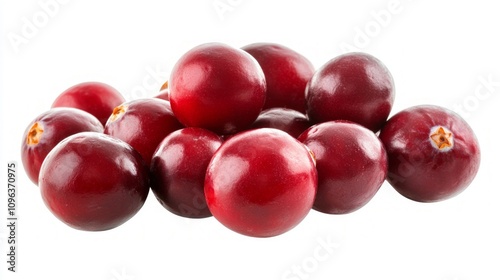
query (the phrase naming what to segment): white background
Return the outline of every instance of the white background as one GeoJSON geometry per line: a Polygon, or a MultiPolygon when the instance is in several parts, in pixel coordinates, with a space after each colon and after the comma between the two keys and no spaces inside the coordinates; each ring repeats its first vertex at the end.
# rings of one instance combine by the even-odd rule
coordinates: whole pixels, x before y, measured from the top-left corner
{"type": "Polygon", "coordinates": [[[7,161],[18,161],[18,253],[17,274],[6,270],[6,187],[1,188],[1,279],[91,279],[95,280],[204,279],[410,279],[445,280],[500,279],[500,212],[498,175],[500,99],[500,16],[494,1],[412,1],[408,0],[346,1],[272,1],[220,0],[190,1],[132,1],[34,0],[16,1],[1,1],[1,160],[1,185],[6,186],[7,161]],[[384,62],[393,74],[397,91],[393,113],[415,104],[435,104],[459,111],[475,130],[482,149],[482,163],[476,179],[465,192],[454,198],[440,203],[424,204],[413,202],[398,195],[386,182],[369,204],[357,212],[343,216],[332,216],[313,212],[292,231],[274,238],[259,239],[242,236],[228,230],[213,219],[189,220],[178,217],[164,210],[151,194],[142,210],[124,225],[106,232],[83,232],[67,227],[51,215],[42,202],[38,188],[29,181],[20,164],[20,146],[22,133],[29,122],[47,109],[58,94],[76,83],[87,81],[101,81],[114,86],[128,99],[155,95],[177,59],[186,51],[200,43],[221,41],[237,48],[253,42],[276,42],[294,49],[309,58],[317,68],[330,59],[348,50],[345,46],[351,46],[374,55],[384,62]]]}

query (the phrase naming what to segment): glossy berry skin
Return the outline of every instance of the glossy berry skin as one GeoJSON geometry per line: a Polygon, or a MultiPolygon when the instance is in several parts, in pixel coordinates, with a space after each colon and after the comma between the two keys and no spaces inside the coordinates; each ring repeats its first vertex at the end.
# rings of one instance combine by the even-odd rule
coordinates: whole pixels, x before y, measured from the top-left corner
{"type": "Polygon", "coordinates": [[[148,171],[140,155],[129,145],[122,141],[101,133],[89,132],[83,132],[71,136],[59,143],[48,155],[41,168],[40,177],[40,188],[43,201],[51,212],[59,219],[68,225],[79,230],[94,231],[103,231],[119,226],[128,220],[138,212],[143,205],[147,197],[149,189],[148,180],[148,171]]]}
{"type": "Polygon", "coordinates": [[[252,128],[273,128],[281,130],[287,133],[296,138],[307,129],[311,126],[311,124],[307,117],[302,113],[295,110],[284,108],[271,108],[261,112],[261,113],[257,119],[252,125],[252,128]]]}
{"type": "Polygon", "coordinates": [[[166,101],[170,101],[170,91],[167,87],[166,89],[162,89],[156,96],[153,97],[156,98],[162,99],[166,101]]]}
{"type": "Polygon", "coordinates": [[[39,172],[43,161],[49,152],[61,141],[67,137],[74,134],[87,131],[98,132],[103,132],[103,127],[99,120],[92,115],[82,110],[71,108],[55,108],[47,111],[36,117],[27,127],[23,134],[21,146],[21,157],[24,168],[28,176],[33,183],[38,185],[39,172]]]}
{"type": "Polygon", "coordinates": [[[199,127],[211,130],[221,135],[232,134],[247,128],[253,123],[261,111],[265,101],[266,82],[262,70],[256,60],[246,52],[221,43],[209,43],[195,47],[182,56],[174,66],[169,80],[170,98],[173,111],[181,123],[188,127],[199,127]]]}
{"type": "Polygon", "coordinates": [[[169,135],[161,142],[153,156],[151,166],[151,187],[153,192],[160,203],[169,211],[180,216],[191,218],[202,218],[212,216],[207,206],[204,193],[204,184],[205,174],[209,163],[212,157],[223,141],[218,135],[210,131],[200,128],[191,127],[175,131],[169,135]]]}
{"type": "Polygon", "coordinates": [[[469,186],[478,171],[480,163],[480,151],[479,144],[470,126],[457,114],[445,108],[432,105],[418,105],[404,110],[391,117],[381,131],[380,136],[387,150],[389,161],[389,172],[387,180],[397,191],[407,198],[421,202],[434,202],[444,200],[457,195],[469,186]]]}
{"type": "Polygon", "coordinates": [[[69,107],[83,110],[95,116],[100,121],[103,126],[105,125],[114,108],[124,102],[126,101],[121,94],[114,88],[104,83],[98,82],[85,82],[73,86],[61,93],[55,100],[52,105],[52,108],[59,107],[69,107]]]}
{"type": "Polygon", "coordinates": [[[386,152],[381,142],[373,132],[355,123],[342,121],[330,121],[313,126],[304,132],[298,139],[308,146],[315,156],[318,175],[318,189],[313,208],[321,212],[331,214],[343,214],[350,213],[359,209],[368,203],[375,195],[385,180],[387,173],[387,159],[386,152]]]}
{"type": "Polygon", "coordinates": [[[241,132],[223,143],[212,159],[208,167],[205,179],[205,194],[208,207],[215,218],[228,228],[242,234],[255,237],[269,237],[281,234],[296,226],[307,214],[311,209],[316,192],[317,175],[313,159],[305,146],[286,133],[280,130],[263,128],[241,132]]]}
{"type": "Polygon", "coordinates": [[[314,66],[307,58],[293,50],[285,46],[273,43],[255,43],[243,47],[242,49],[251,54],[257,60],[265,75],[267,87],[264,109],[279,107],[289,108],[304,113],[306,112],[305,91],[306,85],[313,75],[315,71],[314,66]]]}
{"type": "Polygon", "coordinates": [[[139,152],[148,166],[150,163],[154,152],[161,141],[170,133],[183,127],[177,120],[172,111],[169,102],[155,98],[146,98],[142,99],[138,99],[121,104],[115,108],[104,129],[104,133],[126,142],[139,152]]]}
{"type": "Polygon", "coordinates": [[[395,92],[393,80],[389,71],[381,61],[371,55],[363,53],[349,53],[337,57],[329,61],[318,70],[309,82],[306,89],[307,113],[312,122],[318,123],[333,120],[347,120],[358,123],[375,132],[379,131],[389,116],[394,100],[395,92]]]}

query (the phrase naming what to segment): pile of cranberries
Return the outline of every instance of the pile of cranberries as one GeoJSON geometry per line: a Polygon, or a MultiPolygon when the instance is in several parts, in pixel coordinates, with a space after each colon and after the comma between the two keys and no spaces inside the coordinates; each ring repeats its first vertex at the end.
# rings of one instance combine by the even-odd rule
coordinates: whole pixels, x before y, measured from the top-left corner
{"type": "Polygon", "coordinates": [[[183,55],[173,67],[170,77],[156,97],[126,101],[117,90],[103,83],[87,82],[71,87],[59,95],[50,109],[37,117],[28,125],[22,138],[22,161],[28,177],[39,186],[44,203],[57,218],[73,228],[92,231],[106,230],[119,226],[137,213],[145,202],[150,189],[163,207],[174,214],[189,218],[214,217],[227,228],[248,236],[267,237],[279,235],[295,227],[312,209],[329,214],[345,214],[358,210],[369,202],[386,180],[403,196],[419,202],[435,202],[457,195],[471,183],[479,168],[480,152],[477,139],[468,124],[454,112],[438,106],[422,105],[409,108],[395,114],[389,119],[395,96],[394,83],[390,72],[380,60],[366,53],[349,53],[336,57],[317,69],[302,55],[282,45],[267,43],[251,44],[240,49],[219,43],[209,43],[195,47],[183,55]]]}

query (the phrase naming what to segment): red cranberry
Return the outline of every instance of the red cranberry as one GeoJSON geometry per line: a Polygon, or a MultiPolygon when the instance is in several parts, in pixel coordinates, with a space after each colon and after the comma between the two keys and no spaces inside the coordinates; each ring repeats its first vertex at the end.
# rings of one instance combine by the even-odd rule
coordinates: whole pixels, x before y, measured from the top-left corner
{"type": "Polygon", "coordinates": [[[256,237],[269,237],[281,234],[296,226],[307,214],[311,209],[316,192],[317,175],[314,162],[307,148],[302,144],[285,132],[274,129],[262,128],[239,133],[223,143],[212,159],[208,167],[205,179],[205,193],[208,206],[214,217],[227,227],[241,234],[256,237]]]}
{"type": "Polygon", "coordinates": [[[170,93],[169,84],[167,80],[162,86],[161,86],[159,94],[153,97],[161,99],[168,101],[170,101],[170,93]]]}
{"type": "Polygon", "coordinates": [[[170,99],[173,111],[181,123],[187,126],[206,128],[220,134],[232,134],[247,128],[253,123],[261,111],[264,104],[266,87],[264,74],[255,59],[244,51],[220,43],[208,43],[194,48],[183,55],[173,68],[170,79],[170,99]]]}
{"type": "Polygon", "coordinates": [[[153,154],[160,142],[169,134],[174,131],[182,128],[182,126],[173,114],[171,110],[169,102],[160,99],[152,98],[144,98],[130,101],[116,107],[109,119],[104,129],[104,133],[124,141],[131,145],[141,155],[148,166],[149,166],[153,154]]]}
{"type": "Polygon", "coordinates": [[[373,132],[357,124],[343,121],[330,121],[313,126],[304,132],[298,139],[308,146],[315,156],[318,175],[318,189],[313,208],[324,213],[337,214],[349,213],[359,209],[370,201],[382,185],[387,175],[387,155],[381,142],[373,132]]]}
{"type": "Polygon", "coordinates": [[[267,87],[264,109],[276,107],[283,107],[293,109],[303,113],[306,111],[305,92],[306,85],[313,75],[315,70],[311,62],[305,57],[293,50],[282,45],[271,43],[255,43],[241,48],[251,54],[259,63],[265,75],[267,87]]]}
{"type": "Polygon", "coordinates": [[[307,111],[309,118],[316,123],[342,119],[358,123],[375,132],[382,127],[390,113],[394,100],[394,86],[391,74],[381,61],[370,55],[362,53],[349,53],[332,59],[319,69],[310,80],[306,89],[307,111]]]}
{"type": "Polygon", "coordinates": [[[40,173],[40,186],[41,194],[45,204],[56,217],[71,227],[82,230],[95,231],[107,230],[118,226],[125,222],[138,212],[145,202],[149,190],[147,169],[140,155],[130,146],[124,142],[101,133],[89,132],[82,132],[71,136],[59,143],[48,155],[42,165],[40,173]]]}
{"type": "Polygon", "coordinates": [[[85,131],[102,132],[103,127],[99,120],[92,115],[82,110],[71,108],[55,108],[41,114],[32,121],[27,127],[22,137],[21,154],[22,161],[25,171],[32,182],[38,185],[39,172],[43,161],[49,152],[61,141],[65,138],[76,133],[85,131]]]}
{"type": "Polygon", "coordinates": [[[210,131],[204,129],[191,127],[178,130],[172,133],[165,138],[158,147],[152,159],[151,168],[151,187],[156,197],[165,208],[173,213],[184,217],[195,218],[200,218],[212,216],[207,206],[204,193],[204,180],[206,171],[211,158],[222,143],[222,139],[217,135],[210,131]]]}
{"type": "Polygon", "coordinates": [[[168,89],[164,89],[159,92],[158,95],[154,96],[154,98],[162,99],[166,101],[170,101],[170,90],[167,88],[168,89]]]}
{"type": "Polygon", "coordinates": [[[470,126],[457,114],[447,109],[438,106],[428,105],[419,105],[404,110],[391,117],[381,131],[380,137],[387,150],[389,161],[389,171],[387,181],[402,195],[413,200],[423,202],[431,202],[443,200],[456,195],[464,190],[473,180],[478,170],[480,163],[480,151],[478,142],[470,126]]]}
{"type": "Polygon", "coordinates": [[[101,123],[104,126],[107,120],[113,111],[114,108],[124,102],[126,101],[121,94],[115,89],[109,85],[98,82],[84,82],[71,87],[58,96],[52,105],[52,107],[69,107],[81,109],[95,116],[101,123]]]}
{"type": "Polygon", "coordinates": [[[308,119],[305,115],[297,111],[291,109],[281,108],[273,108],[262,111],[261,113],[255,122],[253,123],[252,128],[273,128],[281,130],[286,132],[295,138],[296,138],[303,132],[311,126],[311,124],[308,119]]]}

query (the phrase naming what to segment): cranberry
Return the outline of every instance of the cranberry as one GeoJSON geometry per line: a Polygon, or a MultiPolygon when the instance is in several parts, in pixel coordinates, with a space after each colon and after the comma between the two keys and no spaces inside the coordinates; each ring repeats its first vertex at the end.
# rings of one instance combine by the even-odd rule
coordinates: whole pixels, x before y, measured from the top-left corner
{"type": "Polygon", "coordinates": [[[154,96],[154,98],[157,98],[162,99],[166,101],[170,101],[170,91],[167,87],[167,89],[164,89],[159,92],[158,95],[154,96]]]}
{"type": "Polygon", "coordinates": [[[377,192],[385,180],[387,173],[387,155],[382,143],[373,132],[355,123],[342,121],[330,121],[313,126],[304,132],[298,139],[308,146],[315,156],[318,175],[318,189],[313,208],[321,212],[333,214],[343,214],[352,212],[367,204],[377,192]]]}
{"type": "Polygon", "coordinates": [[[143,158],[148,166],[149,165],[153,154],[160,142],[170,133],[183,127],[173,114],[171,110],[169,102],[160,99],[152,98],[145,98],[131,101],[121,104],[114,109],[104,129],[104,133],[112,136],[126,142],[136,149],[143,158]]]}
{"type": "Polygon", "coordinates": [[[480,163],[480,151],[478,142],[470,126],[457,114],[447,109],[432,105],[419,105],[404,110],[391,117],[381,131],[380,137],[386,147],[389,160],[389,171],[387,181],[402,195],[413,200],[423,202],[431,202],[443,200],[456,195],[464,190],[473,180],[478,170],[480,163]]]}
{"type": "Polygon", "coordinates": [[[37,185],[41,166],[43,161],[49,152],[61,141],[65,138],[76,133],[85,131],[102,132],[103,127],[99,120],[92,115],[82,110],[71,108],[54,108],[39,115],[28,125],[22,137],[21,152],[22,163],[27,174],[31,181],[37,185]]]}
{"type": "Polygon", "coordinates": [[[263,128],[238,133],[222,144],[209,163],[205,179],[205,194],[208,207],[215,218],[228,228],[245,235],[256,237],[267,237],[279,235],[293,228],[305,217],[312,207],[316,191],[317,175],[313,159],[305,146],[285,132],[274,129],[263,128]]]}
{"type": "Polygon", "coordinates": [[[255,43],[241,48],[251,54],[259,63],[265,75],[267,87],[264,109],[276,107],[281,107],[290,108],[305,113],[306,109],[305,92],[306,85],[313,75],[315,70],[311,62],[306,58],[292,49],[278,44],[270,43],[255,43]]]}
{"type": "Polygon", "coordinates": [[[219,43],[209,43],[195,47],[182,56],[173,68],[170,79],[170,99],[173,111],[181,123],[187,126],[206,128],[220,134],[232,134],[247,128],[253,123],[261,111],[265,101],[265,93],[266,87],[265,78],[262,70],[254,58],[244,51],[219,43]]]}
{"type": "Polygon", "coordinates": [[[390,113],[394,100],[394,86],[391,74],[381,61],[368,54],[360,53],[348,53],[335,58],[329,61],[317,71],[309,82],[306,89],[307,111],[309,118],[316,123],[342,119],[358,123],[375,132],[382,127],[390,113]]]}
{"type": "Polygon", "coordinates": [[[52,107],[69,107],[81,109],[95,116],[102,124],[104,126],[107,120],[113,111],[113,108],[126,101],[121,94],[115,89],[109,85],[98,82],[84,82],[70,87],[58,96],[52,105],[52,107]]]}
{"type": "Polygon", "coordinates": [[[204,193],[204,180],[206,171],[211,158],[222,143],[222,139],[217,135],[210,131],[204,129],[191,127],[178,130],[172,133],[165,138],[158,147],[152,159],[151,168],[151,187],[158,201],[168,210],[180,216],[192,218],[200,218],[212,216],[207,206],[204,193]]]}
{"type": "Polygon", "coordinates": [[[308,119],[305,115],[297,111],[291,109],[281,108],[273,108],[262,111],[261,113],[255,122],[253,123],[252,128],[273,128],[281,130],[286,132],[295,138],[296,138],[304,131],[311,126],[311,124],[308,119]]]}
{"type": "Polygon", "coordinates": [[[161,99],[168,101],[170,101],[170,93],[169,84],[167,80],[162,86],[161,86],[159,94],[153,97],[161,99]]]}
{"type": "Polygon", "coordinates": [[[145,202],[149,190],[147,169],[140,155],[130,146],[124,142],[101,133],[89,132],[82,132],[71,136],[59,143],[47,156],[41,167],[39,184],[43,201],[52,213],[59,219],[71,227],[82,230],[95,231],[107,230],[119,226],[138,212],[145,202]]]}

